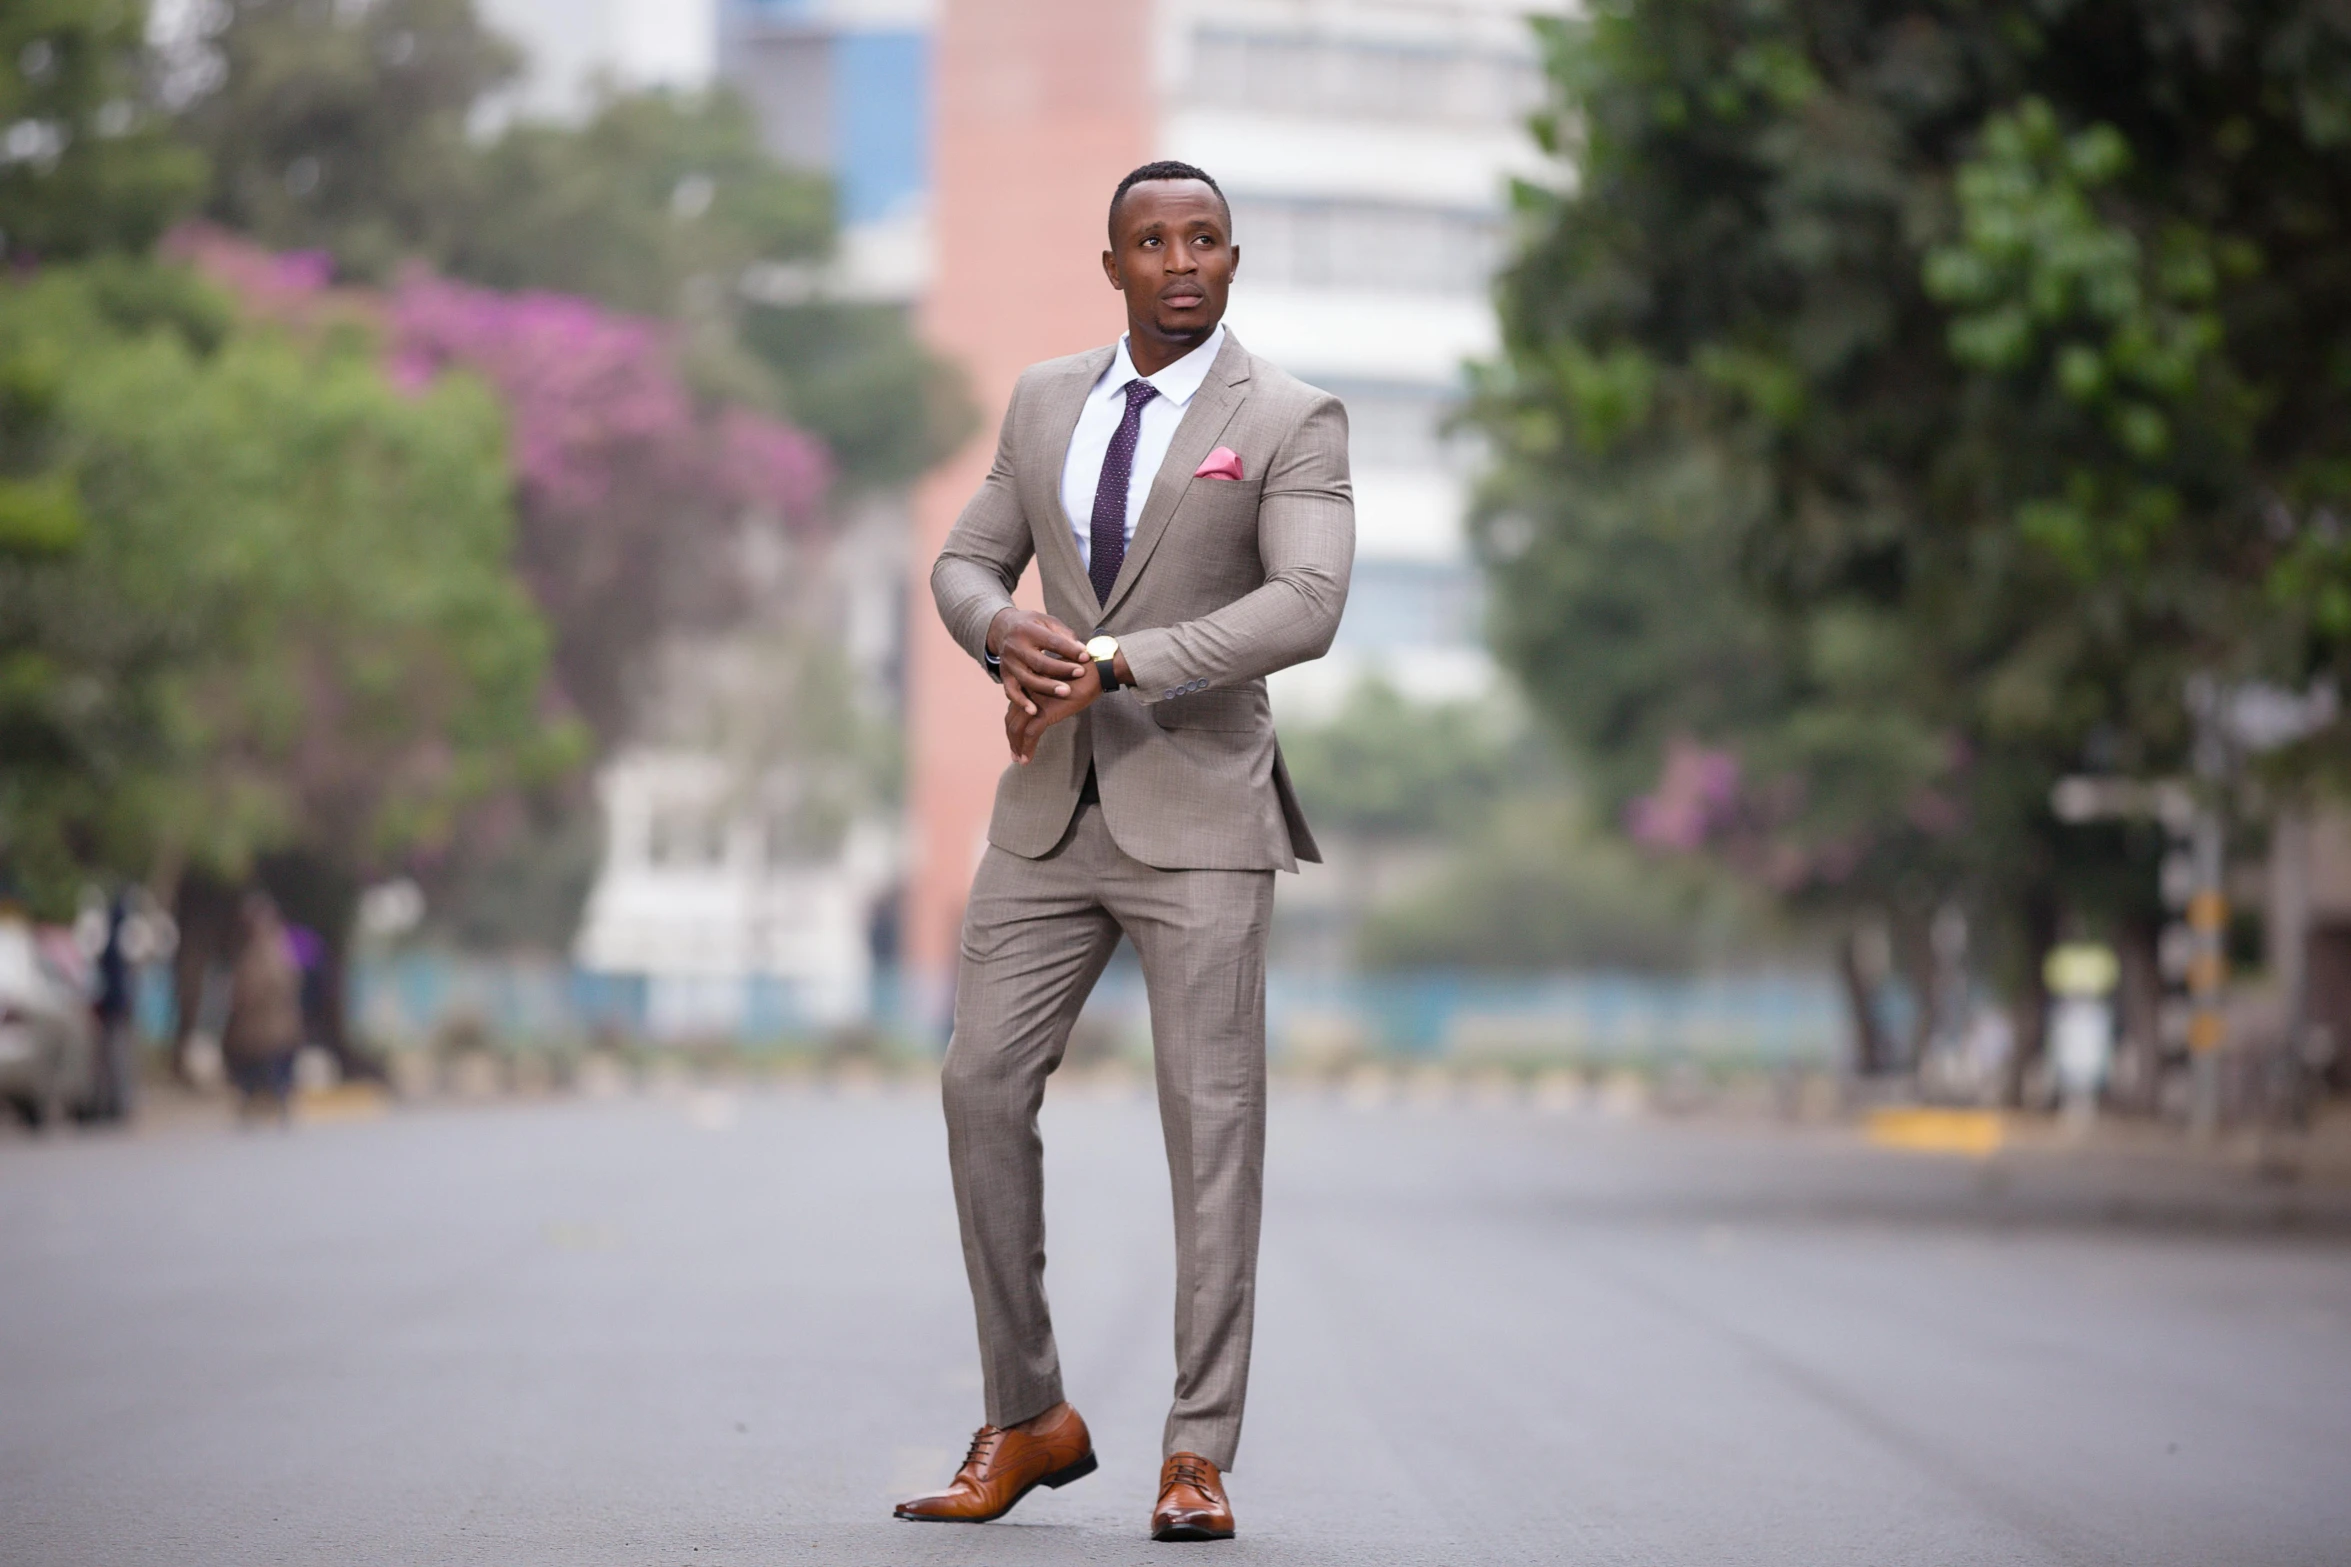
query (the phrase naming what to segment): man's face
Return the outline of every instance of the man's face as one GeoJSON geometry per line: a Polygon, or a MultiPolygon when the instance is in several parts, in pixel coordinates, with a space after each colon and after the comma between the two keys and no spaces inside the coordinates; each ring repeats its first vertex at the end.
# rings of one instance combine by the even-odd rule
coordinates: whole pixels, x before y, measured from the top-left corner
{"type": "Polygon", "coordinates": [[[1212,188],[1199,180],[1153,180],[1132,186],[1119,205],[1114,226],[1114,247],[1103,254],[1104,269],[1112,284],[1125,294],[1130,333],[1136,340],[1153,339],[1166,344],[1197,344],[1205,339],[1221,319],[1239,259],[1224,202],[1212,188]]]}

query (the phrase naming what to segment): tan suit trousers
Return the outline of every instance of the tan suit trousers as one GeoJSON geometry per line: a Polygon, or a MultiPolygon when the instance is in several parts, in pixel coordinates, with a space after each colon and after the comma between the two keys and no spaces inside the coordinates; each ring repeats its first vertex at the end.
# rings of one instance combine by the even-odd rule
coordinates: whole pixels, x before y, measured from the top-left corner
{"type": "Polygon", "coordinates": [[[1033,860],[990,846],[975,877],[964,924],[953,1033],[942,1073],[949,1148],[964,1253],[977,1312],[988,1423],[1007,1427],[1046,1410],[1064,1396],[1046,1295],[1040,1112],[1047,1077],[1060,1062],[1071,1027],[1124,931],[1137,948],[1147,985],[1158,1100],[1171,1176],[1176,1244],[1175,1391],[1162,1452],[1193,1451],[1230,1470],[1239,1437],[1251,1350],[1265,1131],[1265,951],[1272,904],[1272,870],[1159,870],[1127,856],[1112,839],[1098,804],[1085,803],[1054,850],[1033,860]]]}

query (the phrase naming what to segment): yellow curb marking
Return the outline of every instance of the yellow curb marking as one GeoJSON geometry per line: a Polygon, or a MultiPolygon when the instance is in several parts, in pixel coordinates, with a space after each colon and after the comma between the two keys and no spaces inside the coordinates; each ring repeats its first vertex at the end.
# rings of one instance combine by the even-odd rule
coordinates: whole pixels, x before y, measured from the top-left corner
{"type": "Polygon", "coordinates": [[[305,1090],[294,1095],[293,1111],[296,1118],[306,1123],[365,1121],[381,1117],[389,1109],[390,1097],[381,1086],[369,1083],[348,1083],[329,1088],[305,1090]]]}
{"type": "Polygon", "coordinates": [[[1885,1108],[1869,1111],[1864,1124],[1865,1138],[1874,1146],[1910,1152],[1985,1157],[1999,1152],[2005,1140],[2005,1125],[1996,1112],[1977,1110],[1925,1108],[1885,1108]]]}

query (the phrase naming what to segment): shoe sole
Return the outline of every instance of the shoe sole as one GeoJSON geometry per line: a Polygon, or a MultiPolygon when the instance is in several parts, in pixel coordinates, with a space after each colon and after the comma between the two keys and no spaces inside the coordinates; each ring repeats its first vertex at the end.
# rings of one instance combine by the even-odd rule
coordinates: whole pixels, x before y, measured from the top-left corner
{"type": "Polygon", "coordinates": [[[1234,1530],[1215,1530],[1193,1525],[1175,1525],[1154,1532],[1151,1537],[1156,1542],[1168,1543],[1228,1540],[1234,1537],[1234,1530]]]}
{"type": "Polygon", "coordinates": [[[1074,1463],[1056,1472],[1040,1477],[1021,1489],[1003,1508],[992,1514],[963,1517],[917,1513],[895,1510],[893,1516],[900,1521],[975,1524],[991,1522],[1004,1516],[1033,1490],[1039,1487],[1057,1489],[1093,1473],[1099,1467],[1095,1452],[1090,1450],[1074,1463]]]}

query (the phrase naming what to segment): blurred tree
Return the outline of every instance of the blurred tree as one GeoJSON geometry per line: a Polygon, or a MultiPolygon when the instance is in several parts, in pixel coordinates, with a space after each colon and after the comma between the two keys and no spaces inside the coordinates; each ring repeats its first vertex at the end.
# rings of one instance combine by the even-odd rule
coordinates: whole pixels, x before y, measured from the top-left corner
{"type": "Polygon", "coordinates": [[[141,251],[200,196],[206,173],[201,155],[178,141],[152,99],[145,47],[149,7],[134,0],[94,6],[85,0],[17,0],[0,10],[0,253],[18,262],[71,259],[96,253],[141,251]]]}
{"type": "Polygon", "coordinates": [[[833,244],[832,194],[822,177],[781,167],[760,148],[750,111],[732,93],[646,92],[606,96],[582,126],[518,122],[481,150],[478,197],[465,225],[438,259],[452,273],[500,289],[546,289],[582,295],[636,313],[672,316],[696,304],[727,300],[747,265],[822,260],[833,244]]]}
{"type": "Polygon", "coordinates": [[[905,308],[894,304],[816,299],[795,305],[750,304],[744,308],[740,327],[745,347],[766,365],[778,382],[780,405],[792,418],[826,440],[846,481],[862,488],[910,483],[958,448],[978,422],[960,372],[925,349],[910,329],[905,308]]]}
{"type": "Polygon", "coordinates": [[[218,230],[193,226],[172,236],[168,249],[231,290],[251,315],[315,338],[345,337],[380,347],[395,382],[415,390],[450,374],[487,383],[505,410],[517,527],[514,562],[554,629],[556,693],[610,744],[626,735],[651,651],[666,633],[724,625],[748,607],[744,550],[751,535],[772,528],[806,535],[819,524],[831,469],[825,448],[797,427],[737,404],[704,405],[679,373],[678,328],[613,311],[582,298],[542,292],[502,293],[415,272],[389,292],[329,288],[323,268],[304,255],[279,256],[218,230]]]}
{"type": "Polygon", "coordinates": [[[1360,683],[1327,722],[1286,727],[1283,753],[1310,819],[1330,843],[1335,868],[1354,882],[1345,901],[1355,917],[1354,957],[1372,968],[1429,967],[1524,971],[1571,968],[1680,969],[1752,947],[1756,921],[1725,877],[1698,865],[1660,867],[1623,842],[1596,833],[1546,739],[1501,701],[1417,703],[1375,677],[1360,683]]]}
{"type": "Polygon", "coordinates": [[[521,524],[516,563],[557,630],[557,667],[563,691],[609,743],[626,733],[646,656],[664,633],[734,619],[748,606],[743,549],[745,519],[804,530],[815,525],[831,472],[824,448],[795,427],[737,406],[706,415],[674,372],[668,334],[653,322],[621,316],[574,297],[534,293],[509,295],[419,277],[402,286],[392,301],[392,348],[401,378],[418,384],[445,368],[477,373],[500,391],[510,411],[521,524]]]}
{"type": "Polygon", "coordinates": [[[329,0],[234,0],[188,52],[205,64],[183,123],[216,160],[211,216],[277,250],[323,249],[342,278],[387,283],[403,258],[503,291],[562,291],[679,323],[678,364],[697,395],[783,414],[833,445],[838,475],[856,487],[905,483],[968,435],[970,415],[956,378],[918,344],[902,306],[826,300],[820,275],[836,240],[832,193],[821,176],[781,166],[761,149],[750,112],[730,91],[608,93],[579,126],[523,121],[468,139],[518,62],[513,50],[481,24],[470,0],[384,0],[359,8],[329,0]],[[750,274],[785,279],[795,304],[747,304],[740,290],[750,274]]]}
{"type": "Polygon", "coordinates": [[[1337,713],[1320,725],[1294,727],[1284,741],[1283,755],[1304,807],[1316,824],[1366,840],[1427,838],[1464,827],[1505,791],[1518,745],[1508,722],[1488,705],[1462,702],[1432,704],[1412,702],[1387,681],[1372,677],[1354,687],[1337,713]]]}
{"type": "Polygon", "coordinates": [[[1500,457],[1479,527],[1495,586],[1497,643],[1630,827],[1660,847],[1709,850],[1798,902],[1891,923],[1921,988],[1925,927],[1938,902],[1963,897],[2004,942],[2034,1030],[2038,956],[2066,908],[2142,914],[2155,889],[2136,842],[2060,829],[2046,813],[2049,784],[2076,767],[2169,770],[2186,761],[2182,681],[2195,668],[2299,682],[2344,662],[2345,634],[2326,617],[2339,589],[2351,309],[2348,29],[2324,4],[2069,0],[2034,6],[1873,8],[1839,0],[1618,0],[1542,29],[1559,100],[1536,128],[1574,178],[1520,192],[1526,241],[1500,292],[1508,359],[1485,379],[1479,417],[1500,457]]]}
{"type": "Polygon", "coordinates": [[[969,434],[971,417],[958,380],[914,338],[903,306],[824,298],[821,270],[835,243],[831,192],[824,179],[779,165],[758,146],[755,122],[732,93],[645,92],[607,97],[582,127],[518,123],[485,150],[477,212],[443,259],[450,273],[498,288],[556,289],[682,323],[681,366],[695,390],[779,412],[827,441],[840,477],[860,487],[904,483],[924,472],[969,434]],[[754,277],[781,281],[794,303],[752,303],[741,290],[754,277]]]}
{"type": "Polygon", "coordinates": [[[225,332],[218,302],[195,303],[185,280],[128,288],[104,271],[62,269],[0,288],[0,366],[48,368],[42,400],[8,409],[0,429],[45,443],[77,501],[80,535],[48,558],[0,562],[0,662],[13,673],[0,704],[0,853],[56,902],[92,866],[177,880],[179,865],[239,874],[274,853],[287,881],[339,889],[313,917],[338,951],[360,879],[448,836],[464,804],[576,762],[580,736],[541,713],[546,628],[507,566],[512,528],[502,418],[483,388],[459,379],[412,391],[393,386],[366,336],[336,332],[308,342],[265,327],[225,332]]]}
{"type": "Polygon", "coordinates": [[[1583,969],[1677,972],[1753,954],[1763,924],[1733,883],[1697,864],[1660,865],[1616,837],[1594,832],[1580,804],[1562,792],[1519,791],[1456,831],[1452,852],[1426,877],[1368,910],[1356,944],[1359,961],[1372,968],[1422,967],[1536,973],[1583,969]]]}
{"type": "Polygon", "coordinates": [[[169,727],[157,692],[162,650],[137,627],[78,603],[89,577],[93,527],[85,491],[73,467],[78,431],[71,400],[76,376],[89,368],[83,352],[152,335],[180,342],[197,355],[212,353],[230,328],[227,304],[182,274],[111,258],[49,273],[38,285],[0,285],[0,860],[51,917],[68,913],[86,865],[137,866],[150,847],[135,832],[138,787],[170,761],[169,727]],[[125,793],[111,803],[107,791],[120,784],[125,793]]]}
{"type": "Polygon", "coordinates": [[[403,258],[444,256],[479,206],[480,153],[468,136],[469,120],[484,95],[514,76],[520,55],[480,23],[471,0],[377,0],[358,6],[339,0],[221,0],[197,12],[201,32],[183,45],[194,90],[180,117],[184,132],[212,161],[209,216],[281,250],[324,250],[345,278],[384,281],[403,258]]]}

